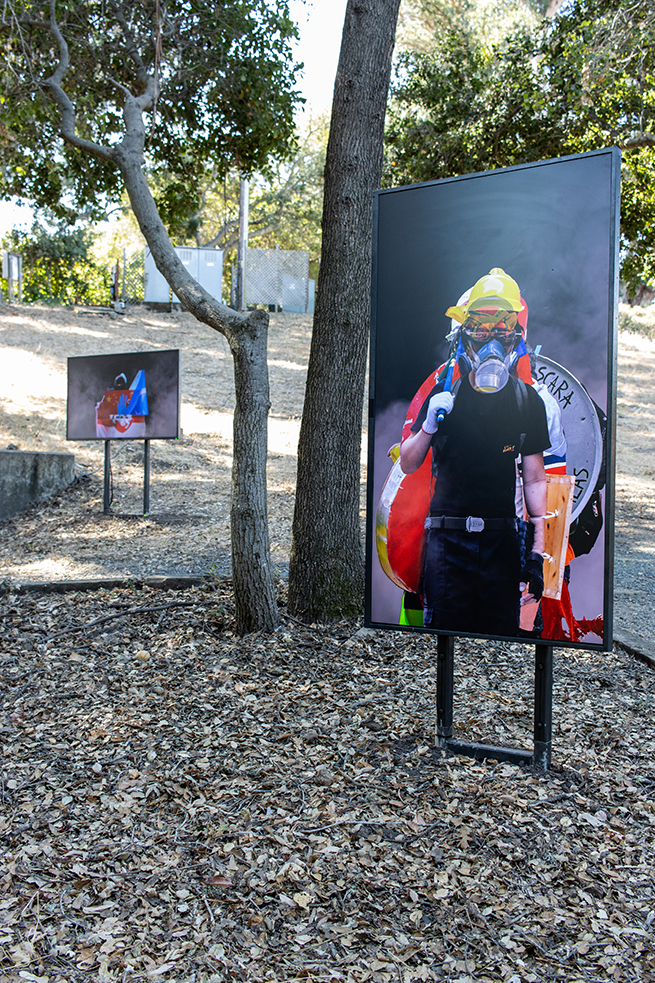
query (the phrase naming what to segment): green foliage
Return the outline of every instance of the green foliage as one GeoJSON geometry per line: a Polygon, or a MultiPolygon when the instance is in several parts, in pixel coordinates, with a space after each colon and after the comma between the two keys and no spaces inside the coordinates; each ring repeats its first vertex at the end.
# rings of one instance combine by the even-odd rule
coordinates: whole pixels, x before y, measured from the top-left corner
{"type": "Polygon", "coordinates": [[[645,307],[635,306],[630,306],[626,304],[619,304],[619,330],[642,336],[655,342],[655,305],[651,304],[645,307]]]}
{"type": "Polygon", "coordinates": [[[76,303],[105,304],[109,302],[110,280],[109,270],[99,265],[90,254],[94,237],[88,228],[67,229],[62,227],[52,233],[37,222],[33,226],[31,232],[14,231],[3,241],[3,248],[22,254],[23,270],[23,301],[38,303],[76,303]]]}
{"type": "Polygon", "coordinates": [[[655,149],[641,148],[628,152],[622,171],[621,212],[621,228],[624,256],[622,262],[622,277],[628,286],[631,296],[637,291],[640,283],[655,285],[655,149]]]}
{"type": "MultiPolygon", "coordinates": [[[[153,173],[166,173],[166,193],[159,203],[165,217],[172,225],[198,205],[197,189],[208,169],[221,176],[234,166],[245,172],[266,169],[270,158],[284,158],[293,140],[293,110],[300,96],[292,89],[295,71],[289,46],[297,31],[289,17],[286,0],[227,0],[221,3],[182,0],[130,2],[89,0],[56,4],[58,23],[69,47],[70,65],[65,76],[65,90],[75,107],[77,135],[102,146],[117,147],[123,131],[124,93],[141,94],[153,73],[158,77],[156,105],[147,116],[146,163],[153,173]]],[[[60,136],[60,115],[49,95],[47,81],[57,66],[59,51],[49,24],[48,4],[18,0],[3,5],[0,26],[3,118],[0,128],[0,165],[3,170],[2,196],[20,195],[49,208],[70,222],[82,209],[89,217],[101,217],[108,201],[119,201],[122,184],[116,165],[64,144],[60,136]]]]}
{"type": "Polygon", "coordinates": [[[549,2],[545,0],[403,0],[399,38],[399,49],[414,52],[430,52],[435,48],[434,39],[451,30],[460,35],[482,38],[488,46],[496,43],[518,28],[535,26],[539,18],[545,15],[549,2]]]}
{"type": "Polygon", "coordinates": [[[572,0],[554,19],[512,32],[500,42],[489,46],[477,34],[440,26],[431,51],[405,54],[401,60],[388,123],[385,184],[394,185],[422,181],[565,155],[617,144],[623,148],[622,245],[622,275],[632,292],[655,277],[655,29],[655,7],[650,0],[572,0]]]}
{"type": "MultiPolygon", "coordinates": [[[[260,248],[307,249],[314,262],[320,256],[323,179],[328,132],[328,118],[323,117],[312,121],[306,132],[299,138],[297,147],[289,160],[270,167],[266,175],[258,175],[250,182],[249,213],[249,245],[260,248]]],[[[210,184],[206,189],[200,206],[188,225],[188,238],[195,238],[198,245],[209,245],[222,248],[228,256],[236,245],[238,229],[239,195],[239,175],[233,171],[223,182],[210,184]]]]}

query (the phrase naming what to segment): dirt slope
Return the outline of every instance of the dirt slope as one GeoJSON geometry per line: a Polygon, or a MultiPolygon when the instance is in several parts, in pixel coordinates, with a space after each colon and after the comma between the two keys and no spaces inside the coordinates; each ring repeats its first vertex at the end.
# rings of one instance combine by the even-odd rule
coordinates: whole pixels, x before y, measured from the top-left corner
{"type": "MultiPolygon", "coordinates": [[[[32,581],[122,576],[222,573],[229,572],[229,508],[232,414],[234,398],[231,357],[225,339],[185,313],[155,314],[136,308],[121,316],[63,309],[17,307],[0,314],[0,446],[72,451],[84,481],[45,507],[0,524],[0,579],[32,581]],[[66,359],[72,355],[137,350],[141,348],[182,350],[182,439],[177,442],[152,442],[151,517],[142,519],[142,444],[115,445],[113,517],[102,516],[102,444],[65,441],[66,359]]],[[[636,330],[620,333],[618,391],[615,625],[646,639],[655,639],[655,448],[655,310],[622,308],[622,322],[636,330]]],[[[288,564],[298,437],[312,320],[304,315],[280,314],[271,316],[269,354],[271,401],[268,472],[271,543],[274,562],[283,578],[288,564]]]]}

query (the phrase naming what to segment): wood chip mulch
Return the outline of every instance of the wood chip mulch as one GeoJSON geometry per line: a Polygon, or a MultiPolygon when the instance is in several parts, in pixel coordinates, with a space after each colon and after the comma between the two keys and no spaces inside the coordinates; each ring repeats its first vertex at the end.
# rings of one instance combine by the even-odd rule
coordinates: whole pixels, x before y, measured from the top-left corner
{"type": "MultiPolygon", "coordinates": [[[[64,594],[8,593],[0,594],[1,644],[0,981],[40,983],[294,981],[505,983],[648,981],[654,980],[655,723],[652,713],[655,673],[626,654],[557,649],[553,768],[545,775],[505,764],[441,756],[434,746],[435,639],[422,635],[370,632],[354,621],[305,627],[287,616],[281,587],[282,628],[272,635],[235,636],[230,581],[218,580],[177,592],[133,587],[64,594]]],[[[532,652],[528,646],[459,640],[456,644],[457,737],[530,748],[532,652]]]]}

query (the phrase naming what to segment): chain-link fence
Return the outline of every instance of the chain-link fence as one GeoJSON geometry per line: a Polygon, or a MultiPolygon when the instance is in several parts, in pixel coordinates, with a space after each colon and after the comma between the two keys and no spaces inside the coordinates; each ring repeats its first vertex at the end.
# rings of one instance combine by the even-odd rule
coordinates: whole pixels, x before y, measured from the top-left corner
{"type": "Polygon", "coordinates": [[[247,306],[260,304],[288,311],[306,313],[308,304],[309,260],[309,251],[293,250],[248,248],[246,254],[245,291],[247,306]]]}
{"type": "Polygon", "coordinates": [[[144,301],[144,250],[138,250],[128,255],[124,254],[122,261],[117,261],[111,269],[111,283],[112,301],[117,301],[129,304],[138,304],[144,301]]]}

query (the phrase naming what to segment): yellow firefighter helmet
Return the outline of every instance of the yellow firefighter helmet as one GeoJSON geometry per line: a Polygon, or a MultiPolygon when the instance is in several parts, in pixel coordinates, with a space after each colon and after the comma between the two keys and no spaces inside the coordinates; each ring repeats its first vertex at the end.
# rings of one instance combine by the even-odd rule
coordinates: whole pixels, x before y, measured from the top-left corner
{"type": "Polygon", "coordinates": [[[500,268],[492,268],[489,273],[478,280],[471,289],[465,302],[463,304],[464,294],[456,307],[449,308],[446,314],[461,324],[468,314],[483,311],[488,308],[518,312],[522,311],[522,304],[519,287],[515,280],[508,275],[500,268]]]}

